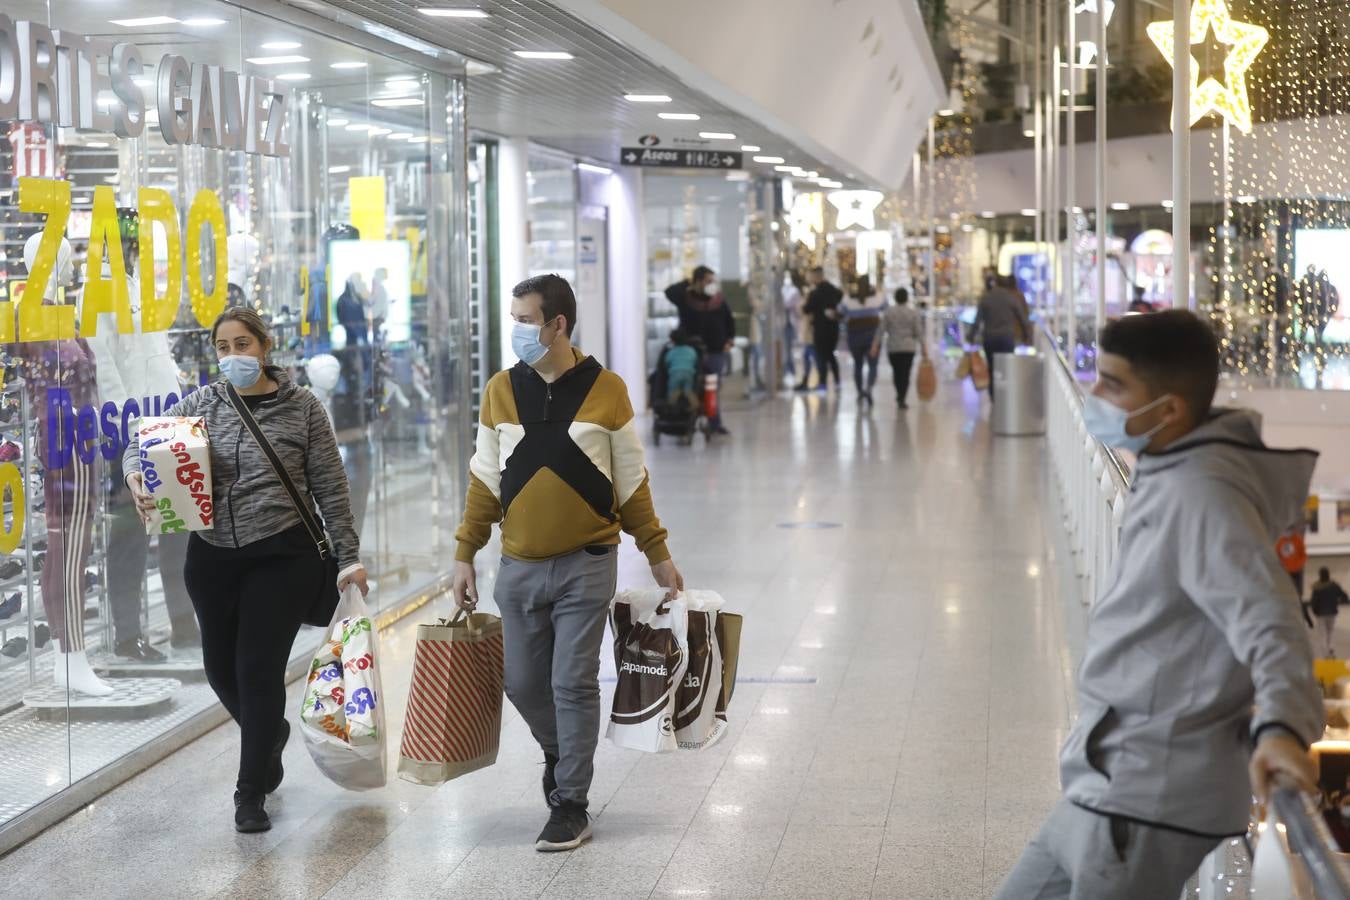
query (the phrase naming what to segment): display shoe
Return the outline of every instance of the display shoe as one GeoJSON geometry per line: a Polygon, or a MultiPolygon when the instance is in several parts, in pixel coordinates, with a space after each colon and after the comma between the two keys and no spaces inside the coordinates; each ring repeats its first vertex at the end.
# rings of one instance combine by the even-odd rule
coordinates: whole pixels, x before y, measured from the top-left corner
{"type": "Polygon", "coordinates": [[[33,569],[34,573],[39,573],[42,571],[45,564],[45,559],[46,553],[44,551],[35,553],[32,560],[33,569]]]}
{"type": "Polygon", "coordinates": [[[549,821],[536,841],[536,850],[543,852],[557,852],[575,849],[591,837],[591,830],[589,816],[585,808],[573,803],[562,801],[552,808],[549,821]]]}
{"type": "Polygon", "coordinates": [[[0,602],[0,619],[7,619],[12,617],[19,611],[21,604],[21,593],[14,593],[14,594],[0,602]]]}
{"type": "Polygon", "coordinates": [[[0,443],[0,462],[12,462],[18,460],[22,454],[22,449],[20,445],[13,441],[6,440],[0,443]]]}
{"type": "Polygon", "coordinates": [[[100,575],[95,571],[86,571],[83,578],[85,590],[92,591],[100,585],[100,575]]]}
{"type": "Polygon", "coordinates": [[[291,732],[289,722],[283,718],[276,743],[273,749],[270,762],[268,786],[266,792],[270,794],[275,792],[280,786],[284,778],[283,753],[291,732]]]}
{"type": "Polygon", "coordinates": [[[23,637],[15,637],[5,642],[0,648],[0,655],[10,658],[19,658],[26,652],[28,644],[27,639],[23,637]]]}
{"type": "Polygon", "coordinates": [[[24,566],[22,560],[11,558],[0,564],[0,581],[11,580],[24,572],[24,566]]]}
{"type": "Polygon", "coordinates": [[[167,658],[164,654],[153,648],[147,639],[143,635],[136,638],[120,642],[115,645],[114,652],[115,656],[124,659],[128,659],[143,663],[154,664],[166,662],[167,658]]]}
{"type": "Polygon", "coordinates": [[[50,640],[51,634],[50,629],[46,623],[38,623],[34,629],[34,644],[37,649],[41,649],[45,647],[50,640]]]}
{"type": "Polygon", "coordinates": [[[46,538],[42,537],[30,543],[30,549],[35,552],[45,552],[48,548],[48,542],[46,538]]]}
{"type": "Polygon", "coordinates": [[[256,833],[270,830],[271,824],[264,807],[264,795],[246,795],[236,790],[234,797],[235,811],[235,823],[236,831],[243,833],[256,833]]]}
{"type": "Polygon", "coordinates": [[[0,423],[10,423],[18,416],[19,412],[18,406],[6,403],[7,404],[0,404],[0,423]]]}
{"type": "Polygon", "coordinates": [[[558,761],[558,757],[546,753],[542,781],[544,797],[547,805],[552,808],[556,805],[554,795],[557,790],[557,784],[555,771],[558,761]]]}
{"type": "Polygon", "coordinates": [[[91,607],[86,607],[83,612],[83,618],[87,620],[99,618],[100,614],[100,610],[98,606],[93,606],[91,607]]]}

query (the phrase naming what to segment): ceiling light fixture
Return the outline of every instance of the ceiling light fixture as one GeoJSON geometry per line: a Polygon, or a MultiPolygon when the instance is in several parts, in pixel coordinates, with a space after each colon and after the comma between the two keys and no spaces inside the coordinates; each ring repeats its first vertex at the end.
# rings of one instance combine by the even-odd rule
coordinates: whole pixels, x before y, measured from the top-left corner
{"type": "Polygon", "coordinates": [[[181,24],[187,27],[214,27],[227,24],[227,20],[219,18],[202,17],[200,18],[192,18],[182,21],[181,24]]]}
{"type": "Polygon", "coordinates": [[[763,149],[759,146],[746,144],[741,146],[741,151],[746,152],[757,152],[763,149]]]}
{"type": "Polygon", "coordinates": [[[273,51],[290,50],[298,49],[302,46],[300,42],[294,41],[272,41],[261,44],[261,49],[273,51]]]}
{"type": "Polygon", "coordinates": [[[992,219],[996,217],[996,213],[992,211],[982,211],[980,217],[986,219],[992,219]]]}
{"type": "Polygon", "coordinates": [[[1128,211],[1130,208],[1130,204],[1123,202],[1117,202],[1110,204],[1110,208],[1115,211],[1128,211]]]}
{"type": "Polygon", "coordinates": [[[1164,209],[1172,209],[1174,206],[1174,201],[1170,200],[1164,200],[1160,203],[1164,209]]]}
{"type": "Polygon", "coordinates": [[[795,174],[798,170],[799,167],[787,165],[777,165],[774,167],[775,171],[795,174]]]}
{"type": "Polygon", "coordinates": [[[374,127],[368,124],[358,123],[353,124],[348,124],[345,129],[346,130],[352,132],[365,132],[374,127]]]}
{"type": "Polygon", "coordinates": [[[84,146],[88,148],[99,149],[105,149],[109,147],[109,143],[101,141],[89,141],[84,146]]]}
{"type": "Polygon", "coordinates": [[[310,79],[312,75],[306,72],[290,72],[280,74],[276,76],[278,80],[289,81],[301,81],[310,79]]]}
{"type": "Polygon", "coordinates": [[[569,60],[574,59],[573,54],[563,51],[529,51],[517,50],[513,54],[522,59],[539,60],[569,60]]]}
{"type": "Polygon", "coordinates": [[[351,165],[334,165],[328,167],[328,174],[343,174],[351,171],[351,165]]]}
{"type": "Polygon", "coordinates": [[[422,135],[420,136],[416,136],[409,139],[409,143],[416,144],[421,144],[428,143],[430,140],[429,136],[422,135]]]}
{"type": "Polygon", "coordinates": [[[392,133],[392,129],[377,126],[368,128],[368,134],[375,137],[388,135],[392,133]]]}
{"type": "Polygon", "coordinates": [[[643,94],[631,93],[624,95],[624,99],[630,102],[639,103],[667,103],[672,102],[672,98],[664,94],[643,94]]]}
{"type": "Polygon", "coordinates": [[[349,120],[345,118],[329,118],[326,123],[331,127],[339,127],[349,125],[349,120]]]}
{"type": "Polygon", "coordinates": [[[754,162],[768,164],[781,164],[786,161],[781,157],[775,156],[756,156],[752,158],[754,162]]]}
{"type": "Polygon", "coordinates": [[[408,140],[412,138],[412,133],[408,132],[396,132],[388,135],[389,140],[408,140]]]}
{"type": "Polygon", "coordinates": [[[371,101],[373,106],[384,108],[398,108],[405,107],[422,106],[425,102],[422,98],[414,97],[399,97],[395,98],[387,98],[375,99],[371,101]]]}
{"type": "Polygon", "coordinates": [[[700,132],[698,137],[709,140],[735,140],[735,135],[731,133],[719,132],[700,132]]]}
{"type": "Polygon", "coordinates": [[[584,162],[580,162],[576,165],[579,170],[603,175],[613,175],[613,170],[609,168],[584,162]]]}
{"type": "Polygon", "coordinates": [[[936,114],[940,117],[949,117],[955,115],[955,110],[951,108],[945,108],[938,110],[936,114]]]}
{"type": "Polygon", "coordinates": [[[420,8],[419,11],[423,14],[431,17],[446,18],[483,19],[489,17],[489,13],[479,8],[467,7],[444,7],[442,8],[420,8]]]}
{"type": "Polygon", "coordinates": [[[267,56],[247,58],[245,61],[250,64],[260,66],[266,66],[305,63],[309,62],[310,58],[300,55],[285,55],[267,56]]]}
{"type": "Polygon", "coordinates": [[[1026,217],[1034,217],[1038,215],[1038,209],[1022,209],[1020,214],[1026,217]]]}
{"type": "Polygon", "coordinates": [[[330,68],[337,70],[359,69],[367,67],[367,63],[362,61],[344,61],[330,64],[330,68]]]}
{"type": "Polygon", "coordinates": [[[700,119],[699,114],[689,113],[660,113],[658,117],[664,120],[683,121],[696,121],[700,119]]]}
{"type": "Polygon", "coordinates": [[[1236,197],[1237,202],[1241,204],[1252,204],[1256,203],[1258,198],[1253,195],[1240,195],[1236,197]]]}
{"type": "Polygon", "coordinates": [[[111,24],[129,28],[144,27],[163,25],[177,24],[179,20],[166,16],[152,16],[146,17],[114,20],[110,20],[111,24]]]}

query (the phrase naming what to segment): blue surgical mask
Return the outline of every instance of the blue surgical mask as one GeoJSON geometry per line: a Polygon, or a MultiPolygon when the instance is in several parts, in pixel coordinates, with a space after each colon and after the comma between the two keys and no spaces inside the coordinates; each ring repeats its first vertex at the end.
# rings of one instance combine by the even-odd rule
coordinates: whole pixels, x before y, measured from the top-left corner
{"type": "Polygon", "coordinates": [[[1085,399],[1083,414],[1085,426],[1091,436],[1109,448],[1123,450],[1138,455],[1151,443],[1153,438],[1165,427],[1165,422],[1140,435],[1130,435],[1127,430],[1129,420],[1158,406],[1172,395],[1165,395],[1133,412],[1122,409],[1095,395],[1089,394],[1085,399]]]}
{"type": "Polygon", "coordinates": [[[528,365],[532,366],[544,358],[549,350],[549,346],[545,345],[540,341],[541,325],[526,323],[516,321],[513,326],[512,335],[512,348],[517,357],[528,365]]]}
{"type": "Polygon", "coordinates": [[[262,369],[261,363],[255,356],[231,355],[218,359],[218,365],[221,373],[236,389],[247,389],[257,383],[261,375],[262,369]]]}

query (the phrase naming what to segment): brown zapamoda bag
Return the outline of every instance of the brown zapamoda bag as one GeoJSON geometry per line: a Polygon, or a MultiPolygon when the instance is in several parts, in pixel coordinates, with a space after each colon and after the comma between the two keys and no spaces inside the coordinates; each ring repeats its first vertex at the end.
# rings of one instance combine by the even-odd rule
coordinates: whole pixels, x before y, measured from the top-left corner
{"type": "Polygon", "coordinates": [[[612,606],[611,623],[615,637],[616,689],[607,735],[618,746],[650,752],[674,751],[677,746],[674,724],[675,698],[687,670],[687,617],[684,603],[678,599],[660,604],[648,612],[638,609],[620,596],[612,606]]]}

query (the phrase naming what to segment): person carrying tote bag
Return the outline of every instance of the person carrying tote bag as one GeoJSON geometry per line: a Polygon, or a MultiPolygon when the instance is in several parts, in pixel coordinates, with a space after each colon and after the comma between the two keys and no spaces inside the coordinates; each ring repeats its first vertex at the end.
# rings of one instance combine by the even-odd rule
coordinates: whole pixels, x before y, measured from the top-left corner
{"type": "MultiPolygon", "coordinates": [[[[165,415],[203,417],[208,432],[213,479],[214,528],[191,534],[184,578],[200,626],[207,681],[241,729],[241,746],[237,787],[234,797],[236,830],[244,833],[270,829],[263,801],[283,781],[282,754],[291,729],[285,718],[285,670],[301,624],[316,614],[315,605],[337,599],[336,591],[355,585],[363,595],[369,590],[352,515],[348,483],[330,421],[319,398],[294,383],[283,369],[267,364],[273,342],[264,320],[250,308],[227,308],[210,331],[224,380],[201,388],[175,404],[165,415]],[[317,503],[327,534],[328,556],[324,557],[322,528],[316,537],[311,503],[317,503]],[[265,439],[260,443],[230,397],[234,393],[265,439]],[[275,453],[275,466],[264,446],[275,453]]],[[[144,522],[154,511],[154,501],[142,482],[138,437],[132,433],[124,457],[125,478],[144,522]]]]}

